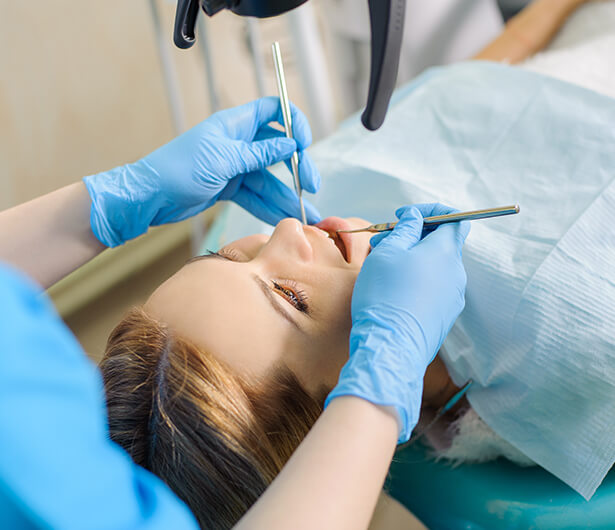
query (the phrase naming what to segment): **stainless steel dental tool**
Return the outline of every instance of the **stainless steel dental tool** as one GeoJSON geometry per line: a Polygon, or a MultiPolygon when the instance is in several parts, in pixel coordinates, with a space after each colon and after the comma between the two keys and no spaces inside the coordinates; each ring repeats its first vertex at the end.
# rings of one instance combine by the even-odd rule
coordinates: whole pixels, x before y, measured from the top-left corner
{"type": "MultiPolygon", "coordinates": [[[[461,221],[465,221],[510,215],[519,213],[520,209],[519,205],[508,206],[486,209],[463,212],[459,212],[450,214],[436,216],[426,217],[422,220],[425,226],[436,226],[441,224],[461,221]]],[[[338,230],[337,233],[379,232],[388,231],[393,230],[397,223],[395,222],[374,224],[364,228],[351,230],[338,230]]]]}
{"type": "MultiPolygon", "coordinates": [[[[272,45],[272,50],[280,101],[283,117],[285,131],[288,138],[293,138],[292,125],[292,118],[285,78],[279,42],[275,41],[272,45]]],[[[301,219],[304,225],[307,224],[305,210],[302,198],[302,190],[299,178],[299,162],[298,153],[295,151],[292,156],[291,161],[291,165],[295,190],[298,196],[300,205],[301,219]]]]}

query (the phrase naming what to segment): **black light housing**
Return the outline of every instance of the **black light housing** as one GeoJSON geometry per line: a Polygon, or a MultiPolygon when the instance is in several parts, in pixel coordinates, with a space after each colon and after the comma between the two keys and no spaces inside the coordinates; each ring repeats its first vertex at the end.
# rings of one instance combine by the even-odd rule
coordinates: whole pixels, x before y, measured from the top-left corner
{"type": "MultiPolygon", "coordinates": [[[[403,32],[406,0],[368,0],[371,29],[371,60],[369,89],[367,103],[361,119],[365,127],[370,130],[377,130],[383,123],[391,96],[396,83],[403,32]]],[[[228,9],[241,16],[251,16],[265,19],[292,10],[308,0],[178,0],[175,23],[174,42],[180,48],[189,48],[195,43],[195,28],[200,6],[207,15],[212,16],[223,9],[228,9]]]]}

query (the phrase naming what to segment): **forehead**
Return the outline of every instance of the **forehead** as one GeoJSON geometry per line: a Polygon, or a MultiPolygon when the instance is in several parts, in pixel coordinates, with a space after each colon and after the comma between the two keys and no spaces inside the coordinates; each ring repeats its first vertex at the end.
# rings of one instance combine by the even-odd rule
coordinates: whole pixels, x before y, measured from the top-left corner
{"type": "Polygon", "coordinates": [[[164,322],[179,335],[211,353],[240,374],[263,375],[275,364],[281,361],[285,352],[298,347],[303,341],[301,333],[278,314],[267,300],[261,288],[254,278],[255,271],[249,264],[232,262],[213,257],[186,265],[156,290],[145,305],[145,310],[153,317],[164,322]]]}

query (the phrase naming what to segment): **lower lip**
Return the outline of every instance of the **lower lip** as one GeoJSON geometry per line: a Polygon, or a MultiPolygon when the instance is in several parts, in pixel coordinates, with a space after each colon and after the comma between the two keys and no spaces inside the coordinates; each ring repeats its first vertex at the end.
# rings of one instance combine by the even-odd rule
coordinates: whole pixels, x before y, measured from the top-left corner
{"type": "MultiPolygon", "coordinates": [[[[348,230],[352,228],[349,222],[344,219],[337,217],[329,217],[319,222],[315,226],[327,232],[336,232],[339,230],[348,230]]],[[[352,245],[352,239],[351,234],[344,233],[340,234],[336,234],[340,239],[345,247],[346,261],[350,264],[352,257],[351,253],[352,245]]]]}

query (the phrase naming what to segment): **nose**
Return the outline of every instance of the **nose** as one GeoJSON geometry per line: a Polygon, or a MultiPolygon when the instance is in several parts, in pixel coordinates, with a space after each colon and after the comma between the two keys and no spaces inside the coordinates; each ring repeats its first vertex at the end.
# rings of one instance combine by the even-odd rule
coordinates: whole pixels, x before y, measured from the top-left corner
{"type": "Polygon", "coordinates": [[[313,250],[305,234],[302,224],[298,220],[291,218],[286,218],[279,222],[264,250],[269,253],[286,260],[291,260],[295,259],[307,262],[313,260],[313,250]]]}

